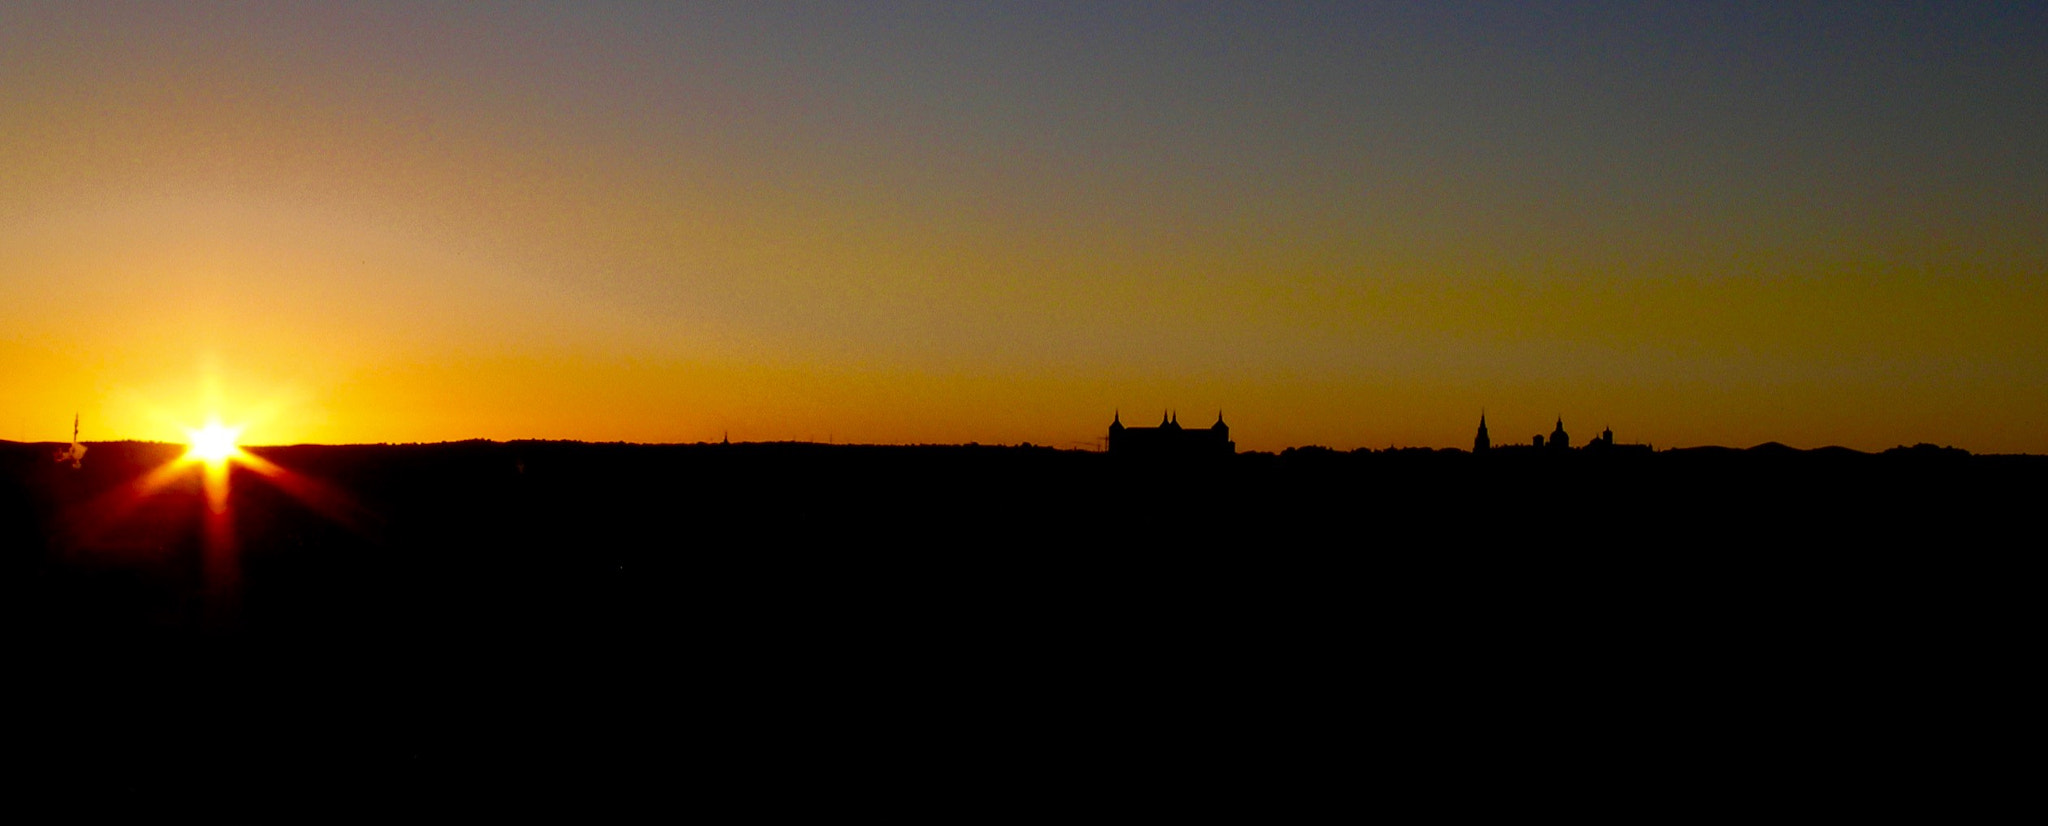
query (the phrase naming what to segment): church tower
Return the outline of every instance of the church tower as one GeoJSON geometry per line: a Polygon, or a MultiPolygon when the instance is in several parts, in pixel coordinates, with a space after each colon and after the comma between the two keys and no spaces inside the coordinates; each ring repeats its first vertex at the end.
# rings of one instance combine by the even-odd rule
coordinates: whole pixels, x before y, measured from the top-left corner
{"type": "Polygon", "coordinates": [[[1487,451],[1490,447],[1490,442],[1484,412],[1481,417],[1474,442],[1473,452],[1478,453],[1487,451]]]}

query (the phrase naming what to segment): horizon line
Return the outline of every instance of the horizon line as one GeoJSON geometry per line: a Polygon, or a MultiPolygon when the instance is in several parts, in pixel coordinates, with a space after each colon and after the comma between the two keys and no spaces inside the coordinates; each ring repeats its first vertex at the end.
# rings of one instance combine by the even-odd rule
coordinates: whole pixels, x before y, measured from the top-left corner
{"type": "MultiPolygon", "coordinates": [[[[1108,453],[1104,450],[1026,441],[1013,443],[951,442],[846,442],[787,439],[745,441],[646,442],[623,440],[597,440],[537,437],[504,439],[474,438],[425,441],[341,442],[301,442],[237,445],[242,449],[313,447],[395,447],[448,445],[478,443],[497,444],[543,443],[653,447],[708,447],[754,445],[798,445],[841,448],[937,448],[958,447],[1039,449],[1079,453],[1108,453]]],[[[1644,443],[1628,443],[1650,448],[1652,453],[1713,449],[1744,451],[1766,448],[1779,448],[1801,452],[1844,451],[1875,456],[1887,451],[1929,448],[1960,451],[1973,456],[2048,456],[2034,453],[1980,453],[1956,446],[1924,442],[1869,451],[1837,444],[1801,448],[1772,439],[1752,445],[1700,444],[1660,448],[1644,443]]],[[[1455,446],[1396,445],[1380,448],[1362,446],[1347,449],[1312,443],[1271,450],[1238,450],[1233,455],[1278,454],[1293,450],[1320,449],[1340,453],[1378,453],[1419,450],[1470,454],[1477,451],[1455,446]]],[[[186,442],[132,438],[128,439],[83,440],[76,443],[86,445],[138,444],[143,445],[185,446],[186,442]]],[[[0,439],[1,444],[61,447],[70,441],[24,441],[0,439]]],[[[1489,451],[1544,450],[1520,441],[1491,447],[1489,451]]],[[[1574,452],[1583,450],[1584,446],[1567,448],[1574,452]]]]}

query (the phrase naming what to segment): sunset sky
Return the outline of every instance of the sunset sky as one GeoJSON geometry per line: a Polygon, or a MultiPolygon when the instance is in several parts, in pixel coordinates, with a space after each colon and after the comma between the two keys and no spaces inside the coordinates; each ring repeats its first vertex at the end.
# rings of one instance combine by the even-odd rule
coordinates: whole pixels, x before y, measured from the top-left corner
{"type": "Polygon", "coordinates": [[[2048,452],[2048,2],[1210,3],[6,3],[0,6],[0,440],[65,441],[75,411],[89,440],[173,440],[215,415],[258,444],[517,439],[1032,443],[1094,447],[1111,419],[1151,425],[1166,408],[1204,426],[1222,409],[1242,448],[1467,446],[1483,407],[1497,444],[1547,432],[1558,415],[1580,440],[1610,424],[1624,443],[1882,447],[1926,441],[1988,452],[2048,452]]]}

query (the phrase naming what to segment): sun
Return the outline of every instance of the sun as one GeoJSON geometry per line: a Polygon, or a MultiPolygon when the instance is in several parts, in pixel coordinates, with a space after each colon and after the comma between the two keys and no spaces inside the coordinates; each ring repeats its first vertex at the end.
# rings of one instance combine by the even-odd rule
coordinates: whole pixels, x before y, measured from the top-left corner
{"type": "Polygon", "coordinates": [[[187,431],[189,447],[185,458],[206,462],[210,464],[221,464],[240,452],[236,444],[243,428],[223,426],[218,420],[212,420],[204,427],[187,431]]]}

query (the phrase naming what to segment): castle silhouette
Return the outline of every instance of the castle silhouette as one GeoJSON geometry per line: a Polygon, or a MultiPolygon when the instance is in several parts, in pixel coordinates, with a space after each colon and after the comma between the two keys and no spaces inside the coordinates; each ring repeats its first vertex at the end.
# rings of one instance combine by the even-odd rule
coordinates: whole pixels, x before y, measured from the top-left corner
{"type": "Polygon", "coordinates": [[[1108,452],[1115,455],[1148,458],[1197,458],[1232,455],[1237,451],[1229,436],[1229,428],[1219,411],[1217,421],[1206,429],[1187,429],[1178,424],[1177,413],[1169,412],[1163,414],[1161,425],[1154,427],[1127,427],[1120,421],[1120,412],[1114,414],[1108,437],[1108,452]]]}

